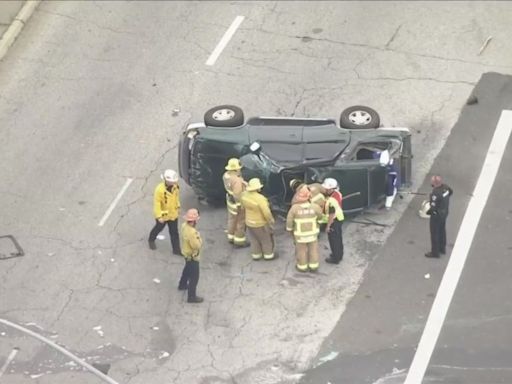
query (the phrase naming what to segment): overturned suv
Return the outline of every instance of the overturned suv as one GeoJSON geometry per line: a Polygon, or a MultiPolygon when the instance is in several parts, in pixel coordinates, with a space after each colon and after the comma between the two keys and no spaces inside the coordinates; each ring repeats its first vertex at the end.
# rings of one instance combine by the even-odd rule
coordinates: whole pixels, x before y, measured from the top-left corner
{"type": "Polygon", "coordinates": [[[380,118],[377,112],[370,108],[362,106],[354,106],[343,110],[339,127],[333,119],[313,118],[255,117],[245,122],[243,111],[235,106],[223,105],[208,110],[204,116],[204,123],[192,123],[185,128],[179,141],[179,170],[181,178],[194,190],[199,199],[214,204],[225,201],[225,192],[222,180],[225,166],[230,157],[239,157],[243,165],[242,174],[246,181],[257,176],[264,185],[263,192],[269,200],[274,211],[283,214],[288,210],[293,193],[291,180],[297,179],[309,183],[320,182],[329,177],[338,180],[342,194],[351,197],[343,201],[343,209],[346,214],[359,212],[381,201],[385,196],[387,171],[385,166],[381,165],[380,154],[386,150],[399,170],[397,188],[410,186],[411,175],[411,135],[408,128],[380,127],[380,118]]]}

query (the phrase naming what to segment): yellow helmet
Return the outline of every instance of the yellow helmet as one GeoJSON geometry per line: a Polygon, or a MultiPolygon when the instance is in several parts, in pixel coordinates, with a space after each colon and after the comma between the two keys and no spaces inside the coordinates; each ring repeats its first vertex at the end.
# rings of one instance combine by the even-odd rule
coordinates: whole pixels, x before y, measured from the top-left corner
{"type": "Polygon", "coordinates": [[[250,179],[246,188],[247,191],[256,191],[261,189],[262,187],[263,189],[263,183],[262,185],[260,179],[256,178],[252,178],[254,179],[250,179]]]}
{"type": "Polygon", "coordinates": [[[230,158],[226,167],[224,168],[228,171],[233,171],[240,170],[242,167],[241,163],[240,165],[240,160],[237,158],[230,158]]]}
{"type": "Polygon", "coordinates": [[[290,188],[295,191],[303,182],[301,180],[297,179],[292,179],[289,183],[290,188]]]}

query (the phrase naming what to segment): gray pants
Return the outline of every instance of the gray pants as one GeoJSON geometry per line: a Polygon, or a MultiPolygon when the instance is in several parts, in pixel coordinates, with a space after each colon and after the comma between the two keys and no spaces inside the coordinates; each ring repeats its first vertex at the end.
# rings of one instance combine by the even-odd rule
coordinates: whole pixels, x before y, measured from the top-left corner
{"type": "Polygon", "coordinates": [[[255,228],[253,227],[247,227],[248,232],[251,239],[251,250],[252,258],[256,260],[263,258],[269,260],[274,258],[274,243],[273,234],[269,226],[265,225],[265,226],[255,228]]]}

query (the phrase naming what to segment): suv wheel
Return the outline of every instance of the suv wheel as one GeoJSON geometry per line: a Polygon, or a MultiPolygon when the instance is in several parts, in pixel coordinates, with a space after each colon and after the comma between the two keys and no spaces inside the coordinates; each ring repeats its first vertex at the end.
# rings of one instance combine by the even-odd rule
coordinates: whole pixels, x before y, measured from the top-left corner
{"type": "Polygon", "coordinates": [[[244,115],[242,109],[236,106],[230,105],[223,105],[212,108],[205,113],[204,117],[204,121],[206,126],[217,127],[236,127],[240,126],[244,124],[244,115]]]}
{"type": "Polygon", "coordinates": [[[353,129],[372,129],[380,127],[380,118],[378,113],[374,109],[364,106],[353,106],[346,109],[341,113],[340,120],[340,125],[342,128],[353,129]]]}

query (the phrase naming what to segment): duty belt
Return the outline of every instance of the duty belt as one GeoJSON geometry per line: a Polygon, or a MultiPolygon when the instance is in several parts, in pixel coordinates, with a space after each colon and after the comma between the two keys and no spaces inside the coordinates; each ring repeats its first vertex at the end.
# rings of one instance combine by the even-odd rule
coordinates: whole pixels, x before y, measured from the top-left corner
{"type": "Polygon", "coordinates": [[[196,255],[184,255],[185,260],[188,261],[197,261],[194,259],[200,255],[198,254],[194,254],[196,255]]]}

